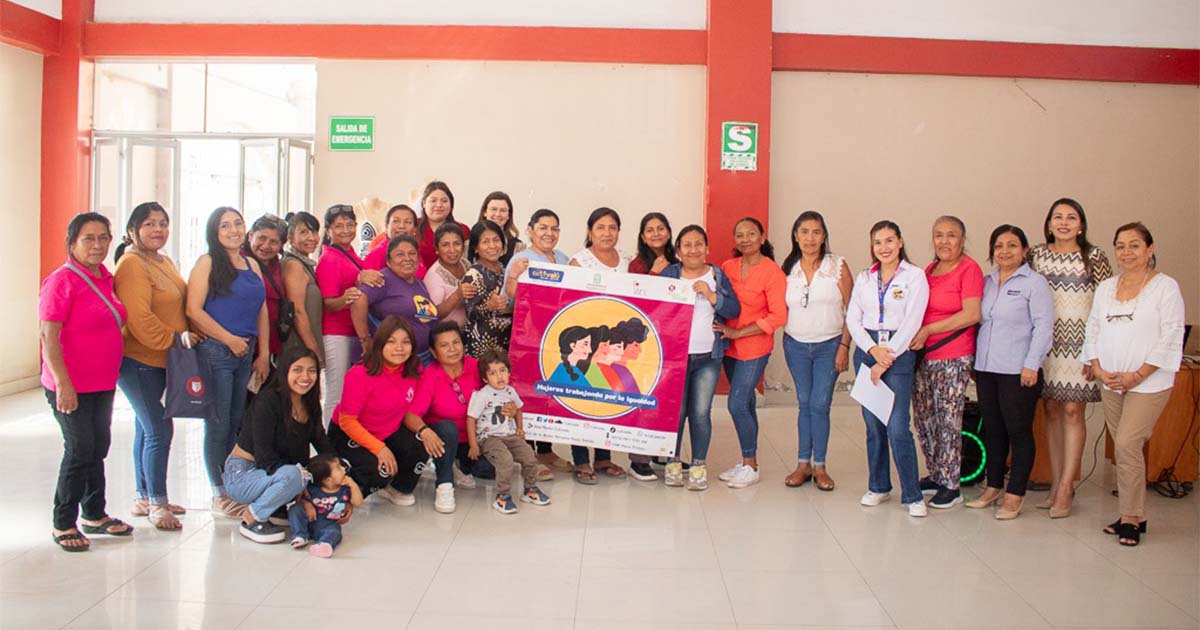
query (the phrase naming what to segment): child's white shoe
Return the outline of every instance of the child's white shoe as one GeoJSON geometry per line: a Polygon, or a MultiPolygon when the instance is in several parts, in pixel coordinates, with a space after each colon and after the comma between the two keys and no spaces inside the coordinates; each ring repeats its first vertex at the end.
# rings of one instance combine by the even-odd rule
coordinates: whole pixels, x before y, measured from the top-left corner
{"type": "Polygon", "coordinates": [[[291,540],[290,544],[291,548],[296,549],[300,549],[307,546],[309,541],[302,536],[296,536],[291,540]]]}
{"type": "Polygon", "coordinates": [[[441,483],[436,488],[434,507],[435,511],[446,514],[455,512],[456,507],[454,487],[452,483],[441,483]]]}

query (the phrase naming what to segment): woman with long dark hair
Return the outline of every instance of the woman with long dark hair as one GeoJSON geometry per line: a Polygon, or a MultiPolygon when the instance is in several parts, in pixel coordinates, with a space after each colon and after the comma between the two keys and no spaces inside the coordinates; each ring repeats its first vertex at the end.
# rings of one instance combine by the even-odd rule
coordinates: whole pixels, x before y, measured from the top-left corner
{"type": "Polygon", "coordinates": [[[169,239],[169,215],[158,202],[146,202],[135,207],[128,220],[124,243],[118,247],[114,284],[116,294],[129,313],[129,319],[123,331],[124,352],[118,384],[133,408],[136,420],[133,449],[136,496],[131,512],[136,516],[146,516],[157,529],[176,530],[183,527],[177,516],[187,511],[168,502],[167,483],[168,462],[173,432],[173,419],[165,416],[163,398],[166,385],[167,350],[173,345],[176,335],[189,336],[189,342],[199,342],[199,336],[190,336],[185,309],[187,286],[172,260],[162,252],[169,239]]]}
{"type": "Polygon", "coordinates": [[[722,263],[721,269],[731,282],[741,308],[739,316],[716,325],[731,343],[723,358],[724,371],[730,383],[730,392],[727,404],[735,426],[741,451],[741,462],[719,475],[719,479],[734,489],[745,488],[760,481],[757,459],[758,429],[755,388],[762,377],[774,344],[774,331],[787,323],[786,290],[786,277],[774,260],[774,250],[760,222],[751,216],[736,222],[734,229],[735,247],[733,257],[722,263]]]}
{"type": "Polygon", "coordinates": [[[259,267],[240,253],[246,230],[241,213],[230,207],[220,207],[211,214],[206,227],[207,252],[198,259],[189,276],[186,310],[189,320],[208,338],[197,347],[200,355],[208,364],[212,373],[212,390],[215,406],[214,414],[205,420],[204,458],[207,472],[214,491],[213,511],[229,518],[241,518],[245,507],[227,496],[222,475],[222,466],[238,435],[246,406],[247,386],[252,376],[264,381],[269,369],[268,343],[269,331],[264,282],[259,267]]]}
{"type": "Polygon", "coordinates": [[[739,315],[741,308],[731,283],[720,268],[706,262],[709,252],[707,234],[700,226],[690,225],[680,230],[675,246],[681,260],[665,269],[661,275],[691,283],[696,296],[688,342],[688,358],[683,390],[675,455],[666,466],[664,480],[667,486],[682,487],[685,483],[681,451],[684,426],[688,427],[691,451],[691,463],[685,485],[690,490],[701,491],[708,489],[706,459],[711,437],[711,408],[724,354],[729,342],[717,329],[726,321],[739,315]]]}
{"type": "Polygon", "coordinates": [[[281,355],[274,379],[263,386],[248,410],[245,423],[225,462],[223,478],[231,498],[245,505],[239,534],[257,543],[282,542],[286,537],[285,529],[270,522],[270,517],[297,497],[305,488],[303,466],[308,462],[311,447],[319,454],[330,454],[336,452],[320,421],[320,380],[316,354],[307,348],[292,347],[281,355]]]}
{"type": "Polygon", "coordinates": [[[472,296],[465,301],[467,324],[465,329],[467,353],[478,359],[486,350],[507,350],[510,340],[513,323],[512,304],[504,290],[505,281],[504,268],[501,259],[505,250],[505,240],[503,230],[495,222],[485,219],[475,225],[471,232],[469,249],[473,254],[474,263],[463,279],[463,286],[470,289],[472,296]]]}
{"type": "Polygon", "coordinates": [[[791,235],[792,247],[782,266],[787,282],[785,299],[789,308],[783,338],[784,355],[795,386],[798,405],[797,424],[797,468],[784,479],[787,487],[800,487],[812,478],[820,491],[832,491],[835,484],[827,472],[826,458],[830,429],[830,415],[834,388],[838,374],[848,369],[850,336],[845,324],[845,313],[853,285],[849,267],[844,258],[830,251],[828,230],[823,215],[814,211],[805,211],[798,216],[792,227],[791,235]]]}
{"type": "Polygon", "coordinates": [[[1043,229],[1045,243],[1036,245],[1029,254],[1030,267],[1049,281],[1054,297],[1055,313],[1054,342],[1043,366],[1045,383],[1042,395],[1045,405],[1047,446],[1049,450],[1053,483],[1046,499],[1036,507],[1049,510],[1052,519],[1070,516],[1074,494],[1074,486],[1080,475],[1081,461],[1086,439],[1085,408],[1088,403],[1100,401],[1101,396],[1091,365],[1081,362],[1085,325],[1097,286],[1112,275],[1111,267],[1103,250],[1091,244],[1087,237],[1087,217],[1080,203],[1070,198],[1062,198],[1052,203],[1045,219],[1043,229]]]}
{"type": "Polygon", "coordinates": [[[467,237],[456,223],[444,223],[435,234],[435,240],[437,244],[438,259],[425,275],[423,281],[431,299],[437,306],[440,319],[449,319],[465,327],[467,323],[466,300],[475,295],[474,286],[464,280],[470,267],[467,261],[467,237]]]}
{"type": "Polygon", "coordinates": [[[365,497],[375,492],[395,505],[410,506],[415,504],[413,492],[428,456],[418,436],[425,425],[416,423],[405,424],[406,413],[415,396],[420,371],[413,330],[406,319],[390,315],[380,322],[362,362],[352,367],[346,374],[343,396],[333,415],[329,436],[338,453],[350,463],[350,474],[360,486],[365,497]]]}
{"type": "Polygon", "coordinates": [[[436,262],[438,255],[434,236],[438,228],[447,223],[457,224],[465,235],[471,228],[455,219],[453,214],[454,196],[447,184],[440,181],[432,181],[425,188],[421,196],[421,204],[422,216],[417,226],[417,237],[419,241],[420,262],[426,268],[430,268],[436,262]]]}
{"type": "Polygon", "coordinates": [[[629,263],[628,272],[633,273],[658,275],[670,265],[680,262],[672,239],[672,230],[668,219],[664,214],[657,212],[646,213],[641,220],[637,245],[637,254],[629,263]]]}
{"type": "Polygon", "coordinates": [[[52,540],[62,549],[69,552],[88,551],[90,542],[83,533],[129,536],[134,528],[106,514],[104,460],[110,447],[113,399],[122,359],[122,327],[128,316],[113,291],[113,277],[103,265],[112,240],[109,220],[96,212],[76,215],[67,227],[67,262],[44,280],[39,294],[38,311],[42,349],[41,381],[47,401],[62,431],[64,447],[54,499],[52,540]],[[82,510],[82,532],[77,525],[82,510]]]}
{"type": "Polygon", "coordinates": [[[916,449],[910,427],[910,406],[916,354],[909,347],[923,320],[928,300],[928,285],[923,270],[909,262],[900,228],[893,221],[883,220],[873,225],[870,231],[872,266],[858,274],[847,309],[846,324],[857,347],[854,358],[855,371],[869,370],[871,380],[876,383],[883,382],[895,395],[890,417],[885,421],[863,407],[869,470],[868,490],[859,501],[862,506],[874,507],[889,499],[892,487],[888,454],[890,450],[900,479],[903,503],[912,517],[925,517],[928,513],[919,485],[916,449]]]}
{"type": "Polygon", "coordinates": [[[515,254],[525,249],[525,245],[520,239],[520,234],[515,224],[514,209],[511,197],[503,191],[494,191],[486,196],[482,203],[477,223],[481,223],[486,220],[493,222],[502,227],[505,244],[505,250],[500,259],[502,265],[507,266],[515,254]]]}

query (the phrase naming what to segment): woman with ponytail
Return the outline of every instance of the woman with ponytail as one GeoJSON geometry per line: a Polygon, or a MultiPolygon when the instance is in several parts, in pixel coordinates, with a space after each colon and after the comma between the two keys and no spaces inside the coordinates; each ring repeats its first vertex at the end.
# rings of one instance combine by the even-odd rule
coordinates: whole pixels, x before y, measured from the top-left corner
{"type": "Polygon", "coordinates": [[[136,516],[147,516],[156,529],[175,530],[183,527],[176,515],[186,513],[184,508],[169,503],[167,489],[168,460],[173,434],[173,419],[164,416],[163,396],[165,391],[167,351],[173,344],[176,335],[188,335],[188,323],[185,311],[186,283],[172,260],[161,252],[169,240],[169,215],[158,202],[146,202],[135,207],[129,218],[123,242],[117,249],[114,285],[117,296],[127,309],[129,318],[122,332],[124,355],[117,383],[135,412],[135,429],[133,450],[136,496],[131,512],[136,516]]]}
{"type": "Polygon", "coordinates": [[[729,279],[742,310],[738,316],[713,326],[731,342],[723,358],[724,371],[730,383],[728,407],[734,423],[742,453],[742,461],[718,476],[731,488],[738,489],[759,483],[757,456],[758,421],[756,412],[755,389],[763,374],[774,344],[774,330],[787,324],[786,276],[774,260],[774,251],[759,220],[747,216],[734,225],[735,248],[732,257],[720,266],[729,279]]]}
{"type": "Polygon", "coordinates": [[[325,233],[322,252],[315,269],[315,276],[323,298],[324,311],[322,316],[325,380],[323,423],[327,429],[334,408],[340,400],[345,373],[358,357],[359,343],[351,317],[351,305],[362,298],[362,292],[356,285],[365,264],[353,250],[353,242],[356,235],[357,218],[352,207],[343,203],[327,208],[324,219],[325,233]]]}

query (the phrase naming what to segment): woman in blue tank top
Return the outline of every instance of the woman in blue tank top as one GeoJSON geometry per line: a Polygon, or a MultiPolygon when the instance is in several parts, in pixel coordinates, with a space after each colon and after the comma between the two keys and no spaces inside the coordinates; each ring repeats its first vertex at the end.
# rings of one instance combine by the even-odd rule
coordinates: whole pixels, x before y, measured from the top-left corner
{"type": "Polygon", "coordinates": [[[226,497],[222,477],[222,464],[234,446],[247,400],[247,386],[253,374],[259,382],[265,380],[269,367],[269,328],[265,297],[265,286],[258,267],[241,254],[240,249],[245,237],[245,224],[241,214],[233,208],[220,207],[209,216],[206,228],[207,253],[199,258],[189,277],[186,312],[193,325],[208,337],[196,348],[212,372],[211,388],[216,407],[213,416],[205,419],[204,455],[206,470],[214,491],[213,512],[232,518],[240,518],[244,506],[226,497]]]}

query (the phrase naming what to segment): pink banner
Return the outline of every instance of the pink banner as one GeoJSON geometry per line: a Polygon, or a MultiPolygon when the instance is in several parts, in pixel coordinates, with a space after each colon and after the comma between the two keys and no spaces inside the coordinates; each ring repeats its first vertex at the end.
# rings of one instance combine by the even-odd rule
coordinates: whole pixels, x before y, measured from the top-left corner
{"type": "Polygon", "coordinates": [[[676,280],[535,263],[519,281],[510,350],[514,385],[525,404],[523,412],[526,435],[531,439],[654,455],[673,455],[686,370],[688,341],[694,300],[690,287],[676,280]]]}

